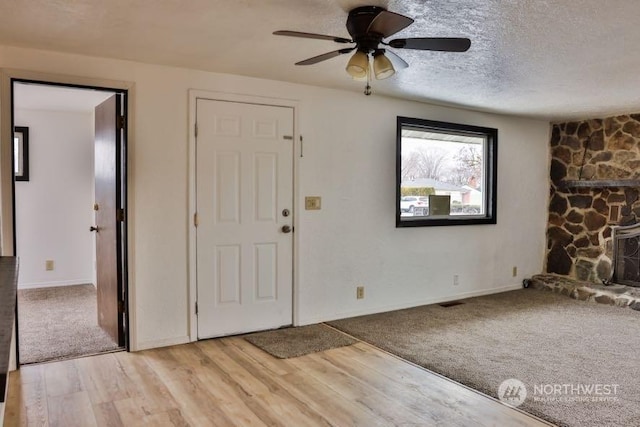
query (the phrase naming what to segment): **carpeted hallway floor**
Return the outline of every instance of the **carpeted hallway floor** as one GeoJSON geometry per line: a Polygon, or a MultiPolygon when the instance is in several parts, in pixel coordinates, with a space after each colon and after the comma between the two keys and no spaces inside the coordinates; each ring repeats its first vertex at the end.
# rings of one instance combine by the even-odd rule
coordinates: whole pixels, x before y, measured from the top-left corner
{"type": "Polygon", "coordinates": [[[18,319],[20,360],[21,364],[35,363],[68,358],[115,350],[119,347],[97,324],[97,313],[96,290],[93,284],[18,290],[18,319]]]}

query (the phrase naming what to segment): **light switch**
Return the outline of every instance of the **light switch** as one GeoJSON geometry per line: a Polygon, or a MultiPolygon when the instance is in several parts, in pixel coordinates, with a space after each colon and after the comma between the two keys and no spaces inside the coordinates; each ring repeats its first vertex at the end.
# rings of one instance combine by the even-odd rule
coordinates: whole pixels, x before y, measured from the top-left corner
{"type": "Polygon", "coordinates": [[[305,209],[308,210],[320,210],[321,208],[321,197],[319,196],[309,196],[305,197],[305,209]]]}

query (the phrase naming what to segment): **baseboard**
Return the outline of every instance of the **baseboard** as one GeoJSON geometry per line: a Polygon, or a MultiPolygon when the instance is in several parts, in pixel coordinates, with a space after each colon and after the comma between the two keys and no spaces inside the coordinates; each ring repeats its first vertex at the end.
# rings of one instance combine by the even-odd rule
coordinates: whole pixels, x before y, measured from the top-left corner
{"type": "Polygon", "coordinates": [[[443,297],[423,299],[410,302],[365,309],[342,312],[326,316],[314,318],[302,319],[293,326],[301,326],[336,320],[365,315],[374,314],[426,305],[435,304],[456,300],[505,292],[520,289],[522,289],[522,284],[511,285],[474,291],[460,293],[443,297]]]}
{"type": "MultiPolygon", "coordinates": [[[[315,318],[303,319],[296,326],[300,326],[330,321],[340,319],[358,316],[378,313],[414,307],[424,305],[435,304],[455,300],[504,292],[523,288],[521,284],[493,288],[474,291],[466,292],[439,298],[432,298],[404,303],[385,306],[371,309],[357,310],[339,313],[329,316],[315,318]]],[[[175,345],[185,344],[191,342],[189,335],[184,336],[139,342],[136,346],[132,346],[131,351],[138,351],[175,345]]]]}
{"type": "Polygon", "coordinates": [[[191,342],[189,335],[184,335],[186,336],[175,337],[157,340],[153,340],[140,342],[136,345],[131,347],[131,351],[140,351],[150,349],[170,346],[175,345],[185,344],[191,342]]]}
{"type": "Polygon", "coordinates": [[[32,283],[18,284],[18,290],[25,289],[43,288],[54,287],[67,286],[78,285],[93,284],[93,281],[91,279],[87,280],[87,279],[82,280],[78,279],[79,280],[57,281],[51,281],[36,283],[32,283]]]}

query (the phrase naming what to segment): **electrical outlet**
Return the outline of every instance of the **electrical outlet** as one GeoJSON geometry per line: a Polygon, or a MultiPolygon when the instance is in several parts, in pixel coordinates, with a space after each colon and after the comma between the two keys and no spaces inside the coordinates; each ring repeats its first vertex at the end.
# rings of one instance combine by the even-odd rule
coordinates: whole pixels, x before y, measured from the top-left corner
{"type": "Polygon", "coordinates": [[[45,265],[45,267],[46,271],[50,271],[54,270],[54,260],[46,260],[45,265]]]}
{"type": "Polygon", "coordinates": [[[459,275],[454,275],[453,278],[453,286],[458,286],[459,284],[459,275]]]}
{"type": "Polygon", "coordinates": [[[363,299],[364,297],[364,286],[358,286],[356,290],[357,290],[356,295],[357,299],[363,299]]]}
{"type": "Polygon", "coordinates": [[[515,277],[516,277],[518,272],[517,271],[517,266],[513,266],[512,271],[512,276],[515,277]]]}

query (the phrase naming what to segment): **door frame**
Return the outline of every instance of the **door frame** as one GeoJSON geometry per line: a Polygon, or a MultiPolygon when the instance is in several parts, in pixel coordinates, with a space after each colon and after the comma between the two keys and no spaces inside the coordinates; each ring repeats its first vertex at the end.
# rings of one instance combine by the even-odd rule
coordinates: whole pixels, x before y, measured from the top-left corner
{"type": "MultiPolygon", "coordinates": [[[[123,284],[125,291],[125,349],[129,351],[137,345],[136,329],[130,326],[136,324],[135,311],[130,309],[135,306],[135,290],[132,279],[133,263],[133,241],[132,237],[134,228],[133,195],[133,187],[129,172],[132,161],[134,110],[135,83],[131,82],[76,76],[53,74],[35,71],[3,68],[0,71],[0,232],[2,237],[0,241],[0,251],[3,256],[15,256],[15,187],[13,177],[13,130],[14,126],[13,109],[13,82],[39,83],[47,85],[111,91],[125,94],[125,129],[126,141],[124,157],[125,165],[123,178],[126,195],[126,214],[123,249],[123,284]]],[[[15,336],[15,346],[12,350],[12,362],[10,369],[19,367],[17,312],[18,308],[16,303],[16,312],[14,332],[15,336]]]]}
{"type": "Polygon", "coordinates": [[[299,128],[299,122],[300,106],[297,100],[220,92],[190,89],[189,94],[188,121],[189,147],[188,218],[189,241],[188,252],[188,284],[188,307],[189,337],[191,342],[197,341],[197,324],[198,320],[196,312],[197,292],[197,282],[196,231],[195,220],[197,195],[196,180],[196,134],[195,130],[197,115],[196,103],[198,99],[227,102],[292,108],[293,114],[293,156],[292,160],[293,174],[293,226],[294,230],[292,244],[292,326],[299,326],[299,304],[298,255],[300,227],[299,222],[300,213],[299,178],[299,167],[302,156],[302,140],[299,128]]]}

